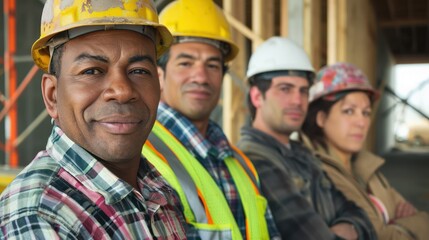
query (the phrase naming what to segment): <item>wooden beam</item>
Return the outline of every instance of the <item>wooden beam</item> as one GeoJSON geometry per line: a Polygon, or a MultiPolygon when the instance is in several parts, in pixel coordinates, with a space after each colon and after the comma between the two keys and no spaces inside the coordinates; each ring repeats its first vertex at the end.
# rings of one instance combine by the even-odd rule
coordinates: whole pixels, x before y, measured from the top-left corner
{"type": "Polygon", "coordinates": [[[328,30],[328,39],[327,60],[328,64],[332,64],[337,62],[346,60],[347,34],[347,1],[341,0],[328,0],[328,30]]]}
{"type": "MultiPolygon", "coordinates": [[[[263,36],[263,29],[262,31],[263,25],[263,12],[262,7],[263,5],[261,0],[252,0],[252,28],[256,35],[263,36]]],[[[255,50],[260,43],[253,42],[252,45],[253,52],[255,50]]]]}
{"type": "Polygon", "coordinates": [[[274,0],[261,0],[259,1],[263,2],[265,12],[263,12],[264,19],[263,26],[264,24],[263,31],[264,29],[262,36],[264,39],[268,39],[269,37],[273,36],[275,31],[274,28],[275,28],[274,13],[275,9],[274,4],[274,0]],[[271,14],[266,14],[268,13],[273,13],[271,14]]]}
{"type": "Polygon", "coordinates": [[[280,0],[280,35],[286,37],[288,36],[288,23],[289,25],[288,16],[288,0],[280,0]]]}
{"type": "Polygon", "coordinates": [[[304,43],[303,45],[305,50],[309,55],[313,66],[316,70],[320,68],[322,63],[321,62],[321,53],[322,49],[321,42],[321,0],[305,0],[304,3],[304,43]]]}
{"type": "Polygon", "coordinates": [[[408,54],[396,54],[395,56],[394,54],[395,63],[398,64],[413,64],[424,63],[428,63],[429,61],[429,55],[425,54],[418,55],[408,54]]]}
{"type": "MultiPolygon", "coordinates": [[[[261,36],[264,40],[274,35],[274,14],[266,14],[269,13],[273,13],[274,9],[274,0],[252,0],[252,28],[256,35],[261,36]]],[[[260,43],[256,42],[253,42],[252,48],[254,51],[260,43]]]]}
{"type": "Polygon", "coordinates": [[[336,9],[337,11],[337,1],[335,0],[328,0],[328,17],[327,30],[328,34],[327,49],[327,60],[328,64],[331,64],[336,62],[336,58],[337,52],[336,44],[337,32],[336,33],[337,14],[336,9]]]}
{"type": "Polygon", "coordinates": [[[303,39],[303,47],[309,56],[312,61],[311,51],[312,47],[313,26],[312,17],[312,1],[310,0],[304,0],[303,15],[303,28],[304,26],[303,32],[304,30],[303,39]]]}
{"type": "Polygon", "coordinates": [[[385,21],[380,21],[379,25],[383,28],[399,27],[416,26],[425,26],[429,25],[429,19],[395,19],[397,20],[385,21]]]}
{"type": "MultiPolygon", "coordinates": [[[[228,21],[232,27],[233,28],[238,31],[243,35],[248,38],[253,42],[259,43],[256,45],[258,45],[264,41],[264,39],[259,35],[258,35],[249,28],[244,24],[229,13],[225,11],[225,15],[228,21]]],[[[231,0],[227,0],[229,1],[231,0]]]]}
{"type": "MultiPolygon", "coordinates": [[[[244,46],[246,46],[246,37],[242,34],[245,32],[250,31],[245,24],[246,15],[245,8],[246,0],[223,0],[224,11],[227,16],[230,23],[234,22],[232,32],[233,41],[240,49],[239,53],[230,65],[229,74],[225,74],[223,85],[222,117],[223,129],[229,140],[234,144],[238,141],[240,128],[244,124],[246,116],[246,104],[243,104],[243,99],[245,99],[245,93],[244,89],[245,82],[232,78],[245,79],[245,73],[247,65],[247,55],[250,55],[245,50],[244,46]]],[[[255,34],[253,34],[254,42],[262,42],[261,38],[255,34]]]]}

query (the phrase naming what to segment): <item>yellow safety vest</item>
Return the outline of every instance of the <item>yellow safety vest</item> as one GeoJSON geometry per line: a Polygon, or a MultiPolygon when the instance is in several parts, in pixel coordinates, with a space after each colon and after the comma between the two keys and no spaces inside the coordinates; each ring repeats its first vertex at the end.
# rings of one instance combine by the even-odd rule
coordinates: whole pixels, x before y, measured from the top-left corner
{"type": "MultiPolygon", "coordinates": [[[[198,229],[201,239],[225,239],[242,240],[243,238],[233,215],[225,198],[223,193],[208,172],[200,163],[163,125],[156,121],[151,133],[143,148],[143,154],[151,164],[155,166],[162,175],[177,192],[183,205],[186,221],[198,229]]],[[[259,184],[259,180],[255,170],[249,159],[246,158],[238,149],[234,148],[236,158],[230,157],[224,160],[237,187],[243,206],[246,218],[246,239],[269,239],[269,235],[265,215],[267,204],[266,199],[260,195],[258,188],[259,184]]]]}

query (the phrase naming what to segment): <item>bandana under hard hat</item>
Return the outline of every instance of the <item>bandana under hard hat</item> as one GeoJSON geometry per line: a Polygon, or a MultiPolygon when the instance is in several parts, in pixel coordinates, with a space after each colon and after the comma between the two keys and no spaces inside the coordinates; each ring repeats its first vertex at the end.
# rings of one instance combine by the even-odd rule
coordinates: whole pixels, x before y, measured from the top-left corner
{"type": "Polygon", "coordinates": [[[379,93],[372,87],[367,78],[362,71],[353,65],[348,63],[337,63],[323,68],[318,72],[316,76],[314,85],[310,88],[309,93],[309,101],[312,102],[318,99],[323,98],[324,100],[333,101],[338,99],[342,97],[346,92],[355,91],[364,91],[368,93],[372,101],[374,101],[379,98],[379,93]]]}

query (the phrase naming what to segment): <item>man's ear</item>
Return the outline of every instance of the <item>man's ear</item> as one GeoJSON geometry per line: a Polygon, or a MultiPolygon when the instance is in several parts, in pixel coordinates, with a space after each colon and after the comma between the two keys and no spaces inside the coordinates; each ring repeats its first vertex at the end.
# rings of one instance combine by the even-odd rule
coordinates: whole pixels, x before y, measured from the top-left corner
{"type": "Polygon", "coordinates": [[[326,120],[326,113],[322,111],[318,111],[316,117],[316,121],[317,125],[321,128],[323,128],[326,120]]]}
{"type": "Polygon", "coordinates": [[[164,71],[161,67],[157,67],[158,76],[160,84],[160,88],[161,92],[163,91],[164,83],[164,77],[165,79],[164,71]]]}
{"type": "Polygon", "coordinates": [[[250,99],[250,100],[252,104],[256,108],[260,107],[262,105],[263,97],[261,92],[256,86],[252,86],[249,91],[250,99]]]}
{"type": "Polygon", "coordinates": [[[58,119],[57,100],[57,78],[53,75],[47,74],[43,74],[41,84],[42,94],[45,106],[47,111],[51,118],[55,119],[56,120],[58,119]]]}

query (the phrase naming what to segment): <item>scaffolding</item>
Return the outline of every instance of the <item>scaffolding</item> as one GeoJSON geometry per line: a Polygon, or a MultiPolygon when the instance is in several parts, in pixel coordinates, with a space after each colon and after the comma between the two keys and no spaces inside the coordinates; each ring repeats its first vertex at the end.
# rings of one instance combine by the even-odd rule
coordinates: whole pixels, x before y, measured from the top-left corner
{"type": "Polygon", "coordinates": [[[0,114],[0,121],[4,119],[5,123],[4,132],[5,130],[5,144],[0,143],[3,147],[5,154],[5,160],[6,164],[12,167],[18,167],[18,153],[16,148],[13,143],[17,137],[17,122],[18,116],[17,107],[15,104],[16,100],[12,102],[12,98],[17,99],[16,95],[17,85],[17,75],[15,63],[13,59],[16,52],[16,0],[11,0],[9,1],[3,1],[5,38],[4,45],[4,73],[5,95],[4,107],[0,114]]]}
{"type": "MultiPolygon", "coordinates": [[[[17,101],[34,77],[38,70],[37,66],[34,64],[25,77],[18,86],[18,80],[16,64],[17,40],[16,0],[7,0],[3,1],[4,23],[4,55],[2,61],[4,68],[4,94],[0,92],[0,102],[4,105],[0,113],[0,123],[4,122],[4,131],[5,141],[4,143],[0,142],[0,148],[4,153],[5,169],[11,168],[13,169],[19,167],[19,156],[17,148],[22,141],[32,131],[28,128],[19,135],[18,134],[18,112],[17,101]]],[[[30,126],[34,129],[34,124],[30,124],[30,126]]]]}

